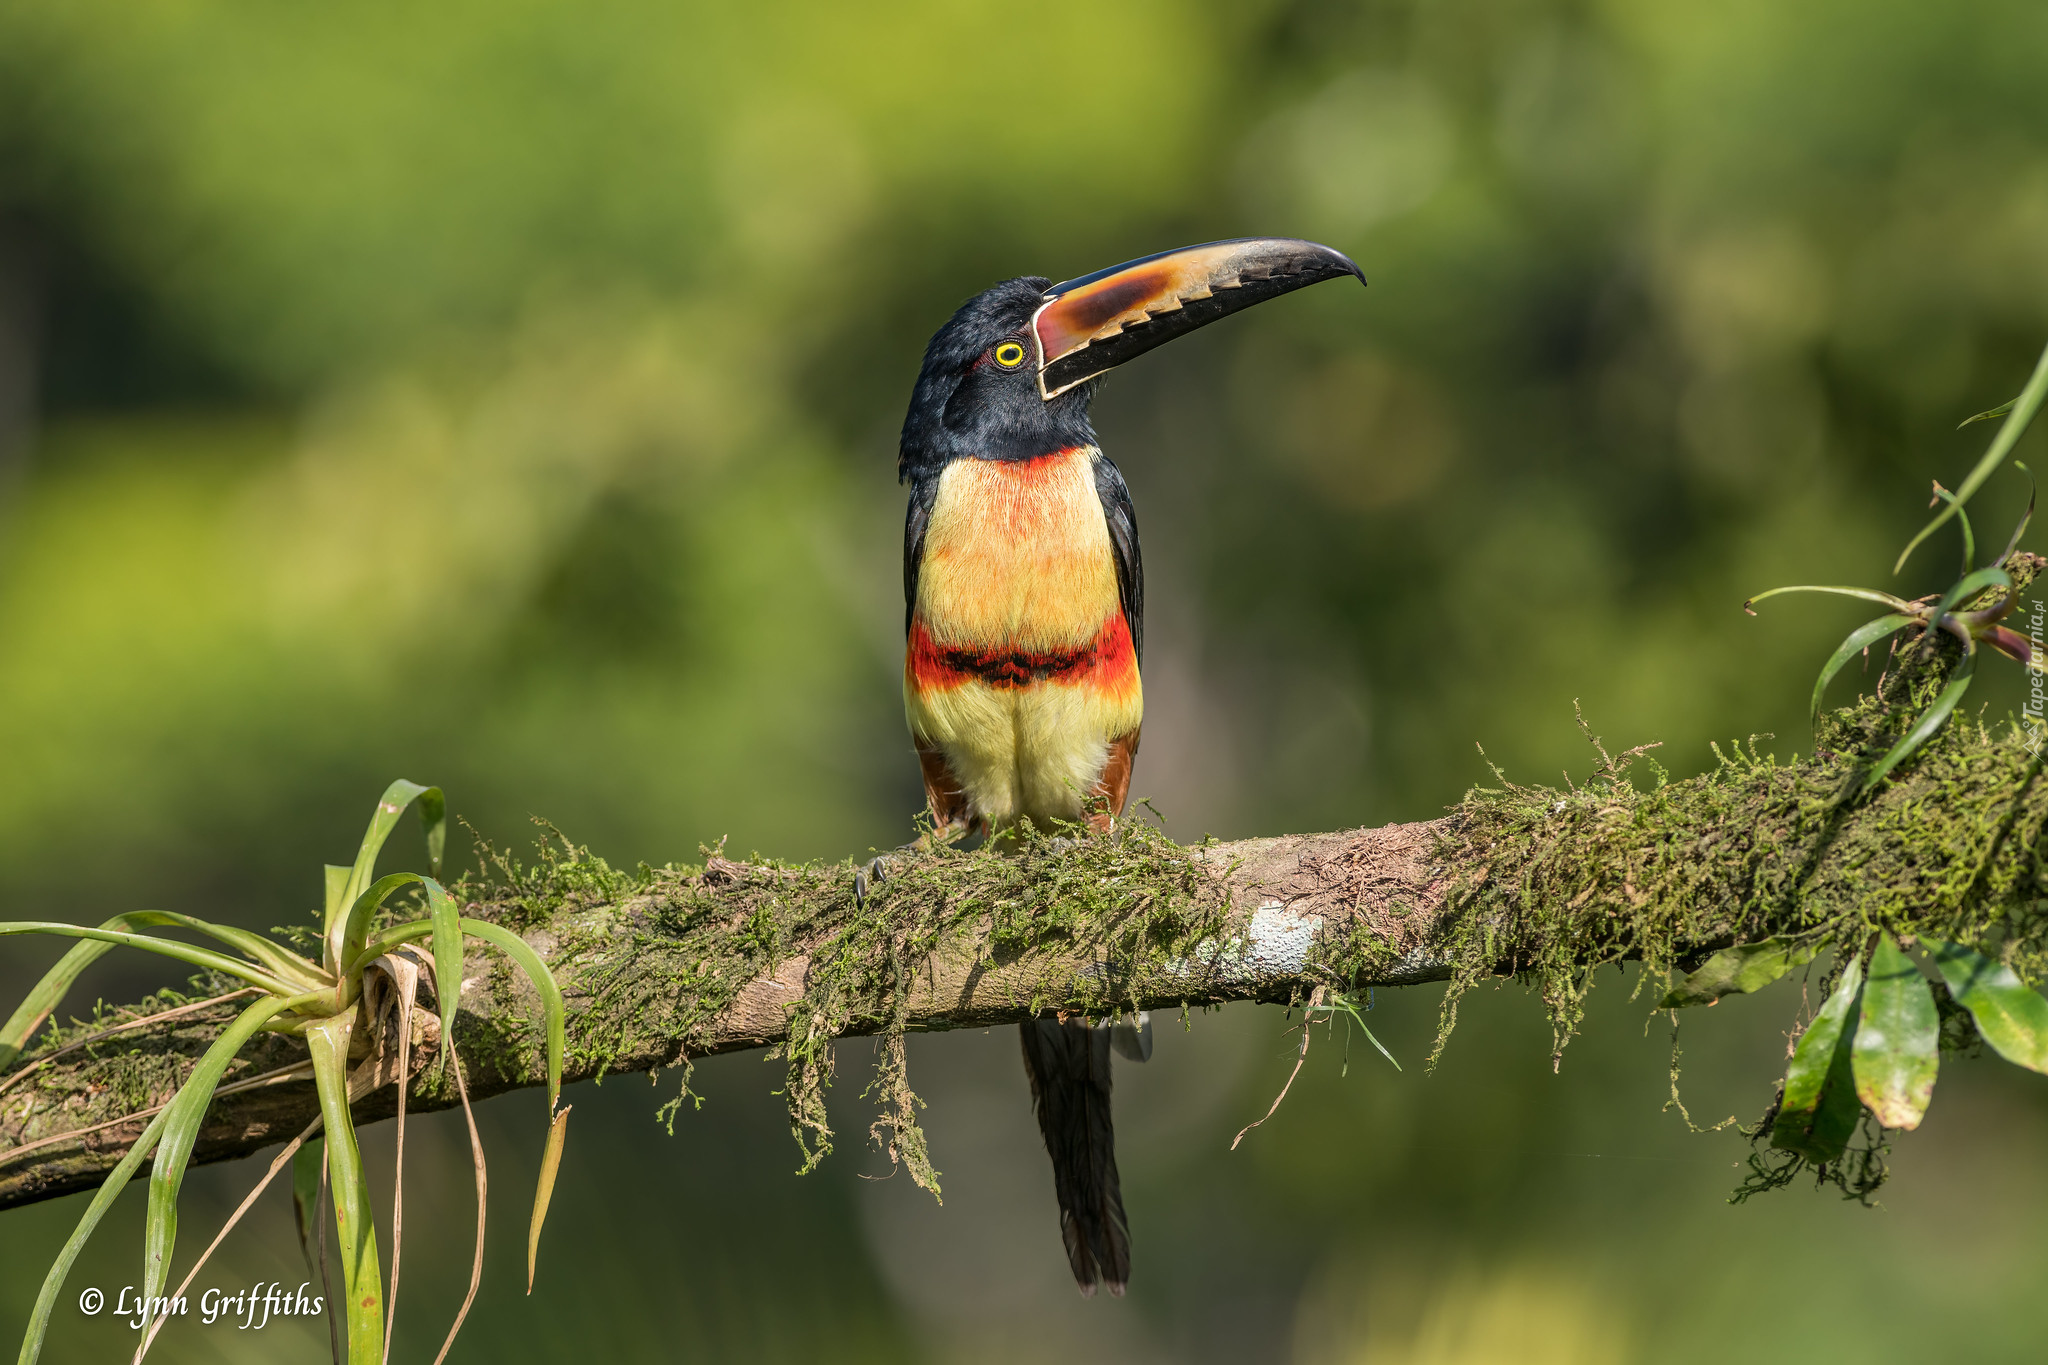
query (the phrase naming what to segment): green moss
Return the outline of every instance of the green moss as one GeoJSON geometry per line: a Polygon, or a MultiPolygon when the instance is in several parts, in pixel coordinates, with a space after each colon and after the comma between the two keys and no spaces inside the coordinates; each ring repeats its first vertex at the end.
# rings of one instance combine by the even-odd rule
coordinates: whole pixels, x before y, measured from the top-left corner
{"type": "Polygon", "coordinates": [[[1594,971],[1607,964],[1635,960],[1657,975],[1693,963],[1705,950],[1775,935],[1860,949],[1877,929],[1998,945],[2006,961],[2032,980],[2048,969],[2048,928],[2038,907],[2042,885],[2039,852],[2048,801],[2037,760],[2016,728],[1954,721],[1865,803],[1853,801],[1862,772],[1907,727],[1941,685],[1957,655],[1953,645],[1941,640],[1929,655],[1893,669],[1876,694],[1824,718],[1811,761],[1782,766],[1751,743],[1721,752],[1716,771],[1687,783],[1669,783],[1661,772],[1643,789],[1593,741],[1602,763],[1594,783],[1564,792],[1509,783],[1473,790],[1459,806],[1445,852],[1470,869],[1452,894],[1447,951],[1454,968],[1442,1035],[1448,1036],[1459,994],[1481,980],[1512,973],[1538,986],[1553,1023],[1557,1053],[1576,1030],[1594,971]]]}
{"type": "MultiPolygon", "coordinates": [[[[184,992],[166,987],[131,1006],[111,1007],[96,1001],[90,1018],[60,1023],[53,1017],[5,1080],[13,1080],[64,1048],[78,1048],[39,1073],[32,1082],[35,1109],[55,1132],[85,1128],[150,1109],[163,1101],[180,1086],[223,1027],[249,1002],[245,999],[223,1002],[168,1022],[98,1037],[112,1027],[238,990],[243,983],[208,972],[191,977],[184,992]]],[[[252,1044],[226,1078],[228,1082],[288,1063],[296,1046],[273,1035],[252,1044]]]]}
{"type": "MultiPolygon", "coordinates": [[[[1912,722],[1957,662],[1953,644],[1906,645],[1874,694],[1823,718],[1811,760],[1781,765],[1752,740],[1721,750],[1713,773],[1674,784],[1637,750],[1614,756],[1588,731],[1599,766],[1587,786],[1559,790],[1508,781],[1472,790],[1439,828],[1441,862],[1462,871],[1439,912],[1430,950],[1450,966],[1438,1052],[1450,1035],[1461,995],[1482,981],[1517,977],[1535,985],[1549,1014],[1558,1059],[1581,1022],[1594,974],[1609,963],[1641,963],[1645,980],[1691,966],[1712,949],[1771,936],[1859,949],[1878,928],[1990,945],[2030,980],[2048,974],[2039,852],[2048,806],[2038,762],[2016,731],[1952,722],[1867,800],[1854,799],[1863,772],[1912,722]]],[[[544,824],[539,853],[525,864],[484,845],[482,874],[458,887],[480,915],[557,937],[551,957],[574,978],[573,1069],[601,1076],[616,1063],[683,1068],[682,1087],[661,1113],[669,1121],[687,1098],[690,1059],[731,1038],[721,1031],[743,988],[801,957],[803,993],[762,1036],[786,1065],[782,1090],[805,1171],[833,1148],[828,1103],[836,1038],[854,1031],[881,1036],[876,1074],[865,1093],[881,1110],[870,1137],[936,1194],[939,1182],[919,1127],[905,1044],[915,983],[944,944],[976,943],[984,966],[1009,962],[1032,950],[1093,966],[1037,985],[1033,1006],[1101,1017],[1138,1004],[1138,989],[1228,931],[1232,921],[1215,865],[1138,819],[1109,834],[1024,832],[1000,846],[965,851],[934,841],[884,857],[863,898],[856,863],[735,862],[708,848],[699,864],[617,871],[544,824]]],[[[1301,983],[1347,991],[1395,966],[1397,947],[1358,926],[1329,931],[1301,983]]],[[[478,1071],[513,1078],[534,1071],[541,1039],[517,1022],[460,1041],[478,1071]]]]}
{"type": "Polygon", "coordinates": [[[643,865],[634,872],[621,872],[571,840],[549,821],[535,817],[533,824],[541,831],[532,863],[525,863],[494,845],[465,821],[476,847],[479,871],[463,877],[451,887],[452,895],[477,907],[482,916],[522,934],[547,925],[566,909],[613,904],[638,894],[675,868],[654,869],[643,865]]]}
{"type": "MultiPolygon", "coordinates": [[[[925,1188],[939,1188],[915,1114],[921,1105],[909,1083],[904,1041],[914,980],[943,942],[981,932],[988,964],[1063,942],[1086,946],[1084,957],[1102,968],[1042,986],[1038,1007],[1105,1015],[1133,1002],[1132,981],[1221,932],[1229,915],[1214,869],[1140,819],[1105,836],[1072,829],[1051,837],[1028,829],[1002,847],[965,851],[935,841],[884,857],[864,899],[856,894],[857,864],[791,864],[755,857],[742,865],[706,849],[704,863],[619,872],[553,833],[534,863],[522,863],[486,847],[484,875],[459,886],[461,896],[491,918],[513,925],[547,925],[562,935],[555,960],[573,968],[586,997],[570,1042],[576,1063],[599,1074],[627,1055],[685,1069],[682,1091],[661,1110],[669,1120],[688,1094],[688,1068],[745,986],[799,955],[806,959],[803,997],[789,1007],[786,1033],[775,1047],[786,1065],[783,1089],[805,1171],[833,1147],[826,1097],[834,1074],[833,1040],[852,1029],[882,1035],[877,1073],[867,1092],[883,1109],[871,1136],[925,1188]]],[[[485,1048],[533,1049],[538,1039],[507,1039],[485,1048]]],[[[477,1048],[465,1033],[465,1056],[477,1048]]]]}

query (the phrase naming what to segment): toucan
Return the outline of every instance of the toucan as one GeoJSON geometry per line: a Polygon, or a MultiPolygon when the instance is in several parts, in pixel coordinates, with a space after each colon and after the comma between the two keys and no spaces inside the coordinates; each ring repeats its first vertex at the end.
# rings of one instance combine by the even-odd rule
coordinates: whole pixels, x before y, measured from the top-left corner
{"type": "MultiPolygon", "coordinates": [[[[910,486],[904,544],[906,637],[902,691],[935,835],[1005,837],[1024,821],[1050,833],[1063,822],[1107,830],[1125,807],[1141,730],[1144,585],[1136,516],[1124,477],[1099,447],[1089,405],[1105,373],[1162,343],[1257,303],[1327,279],[1364,276],[1350,258],[1328,247],[1295,239],[1253,238],[1210,243],[1151,255],[1061,283],[1027,276],[996,284],[964,303],[928,344],[901,434],[898,480],[910,486]]],[[[1048,1015],[1021,1025],[1023,1053],[1038,1123],[1053,1165],[1062,1234],[1074,1277],[1084,1296],[1100,1285],[1120,1296],[1129,1278],[1130,1242],[1114,1155],[1110,1103],[1111,1028],[1048,1015]]]]}

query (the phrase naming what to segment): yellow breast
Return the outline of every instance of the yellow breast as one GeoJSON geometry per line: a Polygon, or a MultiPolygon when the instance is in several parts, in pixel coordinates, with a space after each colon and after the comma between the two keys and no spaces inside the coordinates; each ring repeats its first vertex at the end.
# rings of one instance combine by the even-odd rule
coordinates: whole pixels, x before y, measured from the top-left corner
{"type": "Polygon", "coordinates": [[[915,736],[938,749],[973,812],[999,829],[1022,815],[1038,821],[1079,818],[1085,797],[1103,773],[1111,741],[1136,731],[1142,719],[1142,692],[1132,640],[1122,612],[1108,526],[1095,486],[1092,448],[1079,448],[1024,461],[955,461],[942,472],[927,529],[904,675],[906,715],[915,736]]]}
{"type": "Polygon", "coordinates": [[[955,460],[941,473],[927,533],[917,592],[917,615],[935,640],[945,645],[1008,645],[1027,652],[1073,648],[1091,642],[1120,605],[1108,527],[1095,486],[1092,448],[1076,448],[1024,461],[955,460]]]}

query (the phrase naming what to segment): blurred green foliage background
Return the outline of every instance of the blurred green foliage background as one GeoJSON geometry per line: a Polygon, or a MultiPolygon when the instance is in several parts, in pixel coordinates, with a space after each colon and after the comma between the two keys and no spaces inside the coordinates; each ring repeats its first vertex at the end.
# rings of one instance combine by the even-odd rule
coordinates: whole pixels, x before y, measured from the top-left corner
{"type": "MultiPolygon", "coordinates": [[[[1740,600],[1781,581],[1882,581],[1934,477],[1958,478],[1989,430],[1954,425],[2016,392],[2048,328],[2048,10],[2028,1],[1435,0],[725,6],[543,0],[330,6],[12,1],[0,27],[0,914],[88,920],[148,904],[263,926],[304,919],[391,775],[444,783],[456,810],[502,843],[540,813],[617,863],[692,857],[700,841],[812,857],[902,843],[920,798],[899,712],[901,513],[893,442],[924,340],[964,296],[1016,273],[1066,277],[1172,245],[1246,234],[1310,235],[1352,253],[1372,288],[1312,290],[1210,329],[1116,375],[1096,416],[1139,506],[1151,587],[1142,792],[1190,839],[1432,817],[1496,762],[1521,781],[1587,771],[1572,699],[1612,743],[1654,741],[1675,776],[1711,766],[1710,739],[1799,750],[1808,680],[1856,610],[1791,601],[1746,619],[1740,600]]],[[[456,1358],[1047,1360],[1471,1363],[1945,1356],[1979,1362],[2038,1358],[2032,1296],[2048,1266],[2048,1094],[2012,1067],[1959,1063],[1878,1212],[1800,1191],[1729,1209],[1744,1145],[1663,1114],[1669,1039],[1617,977],[1556,1077],[1538,1008],[1514,986],[1470,1002],[1442,1068],[1422,1074],[1438,991],[1381,992],[1374,1025],[1409,1069],[1321,1039],[1280,1115],[1226,1152],[1283,1080],[1293,1043],[1277,1010],[1204,1014],[1119,1079],[1119,1125],[1138,1267],[1128,1301],[1075,1300],[1010,1032],[920,1037],[911,1053],[948,1199],[937,1208],[849,1136],[824,1172],[800,1181],[760,1057],[717,1059],[669,1137],[638,1077],[585,1088],[533,1298],[517,1293],[520,1213],[537,1157],[538,1097],[487,1105],[495,1226],[490,1278],[456,1358]]],[[[428,1360],[459,1297],[471,1215],[458,1121],[418,1128],[396,1358],[428,1360]]],[[[1688,1100],[1698,1118],[1763,1108],[1797,1003],[1785,987],[1688,1022],[1688,1100]]],[[[0,1330],[14,1332],[79,1201],[8,1213],[0,1243],[0,1330]]],[[[178,1325],[158,1359],[320,1359],[319,1335],[178,1325]]],[[[220,1284],[303,1276],[280,1198],[205,1274],[220,1284]]],[[[72,1277],[112,1288],[137,1278],[139,1195],[72,1277]]],[[[65,1305],[47,1360],[104,1359],[133,1338],[65,1305]]],[[[246,1164],[195,1174],[193,1226],[214,1224],[257,1172],[246,1164]]],[[[853,1044],[835,1097],[843,1136],[864,1129],[853,1044]]],[[[112,961],[87,991],[125,999],[161,978],[112,961]]],[[[2025,495],[2010,474],[1979,498],[1996,538],[2025,495]]],[[[46,951],[9,948],[0,986],[19,991],[46,951]]],[[[1945,582],[1946,547],[1909,567],[1909,593],[1945,582]]]]}

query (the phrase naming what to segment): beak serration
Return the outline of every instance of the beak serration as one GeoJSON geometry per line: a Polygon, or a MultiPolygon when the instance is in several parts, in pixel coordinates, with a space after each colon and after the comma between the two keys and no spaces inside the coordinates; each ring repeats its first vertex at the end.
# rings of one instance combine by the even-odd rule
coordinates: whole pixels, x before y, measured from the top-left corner
{"type": "Polygon", "coordinates": [[[1047,400],[1175,337],[1270,298],[1327,279],[1363,275],[1349,258],[1327,246],[1296,239],[1250,238],[1197,245],[1142,258],[1053,286],[1032,321],[1040,351],[1039,388],[1047,400]]]}

